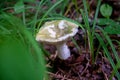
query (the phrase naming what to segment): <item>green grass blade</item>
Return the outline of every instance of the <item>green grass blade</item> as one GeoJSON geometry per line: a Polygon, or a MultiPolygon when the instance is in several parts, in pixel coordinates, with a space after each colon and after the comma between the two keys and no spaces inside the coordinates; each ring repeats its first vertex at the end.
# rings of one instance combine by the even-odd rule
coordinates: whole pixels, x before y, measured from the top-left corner
{"type": "MultiPolygon", "coordinates": [[[[91,31],[88,20],[88,19],[87,15],[86,17],[87,11],[84,15],[83,10],[80,10],[81,13],[83,17],[83,19],[85,23],[85,28],[87,31],[88,41],[90,50],[90,54],[92,63],[94,63],[94,53],[93,42],[93,38],[91,34],[91,31]]],[[[84,0],[83,1],[84,3],[84,0]]],[[[85,6],[85,3],[84,4],[85,6]]]]}
{"type": "Polygon", "coordinates": [[[38,25],[37,27],[38,31],[43,20],[49,13],[51,11],[63,1],[64,0],[60,0],[56,2],[46,13],[42,16],[41,20],[38,25]]]}
{"type": "MultiPolygon", "coordinates": [[[[66,20],[72,22],[76,24],[81,28],[84,30],[83,26],[78,22],[69,18],[63,17],[64,16],[60,17],[51,17],[42,19],[45,21],[50,20],[66,20]]],[[[40,18],[37,22],[41,21],[41,20],[40,18]]]]}
{"type": "Polygon", "coordinates": [[[79,52],[79,54],[82,54],[82,52],[79,46],[76,42],[77,41],[72,38],[72,42],[74,43],[77,48],[79,52]]]}
{"type": "Polygon", "coordinates": [[[0,23],[3,23],[0,25],[2,25],[9,30],[12,30],[11,36],[9,35],[1,34],[3,35],[0,37],[0,41],[2,45],[1,44],[0,49],[2,52],[0,54],[1,59],[0,57],[1,64],[0,62],[2,74],[0,75],[3,75],[0,80],[7,80],[7,77],[10,78],[9,80],[41,80],[45,77],[45,63],[43,57],[43,53],[41,49],[36,42],[34,38],[27,30],[22,22],[22,21],[15,17],[11,15],[8,15],[4,13],[0,17],[0,23]],[[24,43],[21,38],[18,34],[19,34],[23,37],[24,41],[24,43]],[[31,47],[31,48],[29,47],[28,49],[28,43],[31,47]],[[31,50],[32,48],[33,52],[32,52],[28,50],[31,50]],[[5,35],[5,40],[2,39],[4,39],[4,35],[5,35]],[[35,55],[37,57],[32,57],[35,55]],[[15,75],[15,76],[13,75],[14,73],[15,75]],[[8,52],[7,50],[8,48],[8,52]],[[7,24],[9,25],[6,25],[7,24]]]}
{"type": "Polygon", "coordinates": [[[111,40],[107,34],[103,29],[99,27],[99,28],[102,32],[105,38],[108,42],[111,48],[117,62],[119,62],[120,60],[117,52],[114,46],[115,45],[113,45],[111,40]]]}
{"type": "Polygon", "coordinates": [[[94,19],[93,23],[92,32],[93,30],[92,35],[93,36],[94,36],[96,23],[97,19],[100,6],[101,2],[101,0],[98,0],[98,2],[96,10],[94,19]]]}
{"type": "Polygon", "coordinates": [[[37,20],[38,14],[42,5],[46,3],[46,0],[44,3],[44,0],[40,1],[35,14],[33,21],[34,23],[33,24],[34,28],[33,26],[34,35],[35,33],[35,29],[36,25],[35,27],[37,20]]]}
{"type": "Polygon", "coordinates": [[[112,65],[114,73],[116,73],[117,78],[120,80],[120,75],[114,62],[111,56],[110,55],[110,54],[102,38],[101,36],[100,38],[100,35],[96,33],[97,34],[95,34],[100,43],[100,45],[101,45],[103,49],[105,54],[110,62],[111,66],[112,65]]]}

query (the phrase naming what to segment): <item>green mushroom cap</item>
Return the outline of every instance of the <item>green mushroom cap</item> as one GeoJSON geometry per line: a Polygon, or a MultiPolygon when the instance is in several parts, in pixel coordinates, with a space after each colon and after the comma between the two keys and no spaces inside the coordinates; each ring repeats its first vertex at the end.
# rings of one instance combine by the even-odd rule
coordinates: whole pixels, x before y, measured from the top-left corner
{"type": "Polygon", "coordinates": [[[63,20],[55,20],[53,21],[49,21],[44,24],[40,29],[36,36],[36,40],[42,42],[51,43],[52,44],[56,44],[56,43],[65,41],[69,38],[73,36],[77,33],[78,29],[78,25],[76,25],[76,24],[69,21],[63,20]]]}

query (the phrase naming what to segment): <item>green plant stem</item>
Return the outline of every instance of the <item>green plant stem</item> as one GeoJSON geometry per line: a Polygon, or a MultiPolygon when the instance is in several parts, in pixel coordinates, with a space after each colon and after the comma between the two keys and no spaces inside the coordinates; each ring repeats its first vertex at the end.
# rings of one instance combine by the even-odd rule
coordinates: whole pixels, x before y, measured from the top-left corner
{"type": "Polygon", "coordinates": [[[26,27],[26,22],[25,13],[25,9],[22,13],[23,17],[23,22],[26,27]]]}
{"type": "Polygon", "coordinates": [[[45,3],[43,3],[44,1],[45,0],[41,0],[39,3],[39,5],[37,7],[36,13],[35,14],[33,22],[34,21],[33,25],[34,27],[33,26],[34,34],[36,33],[36,28],[35,30],[37,19],[37,17],[41,7],[41,5],[45,3]]]}
{"type": "Polygon", "coordinates": [[[98,2],[96,10],[94,19],[93,23],[92,32],[92,36],[94,36],[96,23],[97,19],[100,6],[101,2],[101,0],[98,0],[98,2]]]}
{"type": "Polygon", "coordinates": [[[104,36],[111,48],[117,62],[117,67],[115,64],[112,58],[111,59],[110,53],[107,48],[106,45],[100,36],[96,33],[96,37],[97,37],[100,43],[103,48],[104,51],[107,56],[107,57],[111,64],[114,70],[111,76],[113,76],[113,74],[117,74],[116,75],[118,79],[119,80],[120,80],[120,74],[117,69],[120,65],[120,61],[119,63],[120,60],[116,51],[112,43],[110,38],[108,36],[106,32],[100,27],[98,27],[102,32],[104,36]]]}
{"type": "Polygon", "coordinates": [[[94,20],[92,29],[90,29],[89,21],[88,20],[88,16],[87,5],[86,0],[83,0],[84,9],[85,11],[85,15],[84,12],[81,10],[80,10],[84,20],[86,29],[87,29],[88,42],[89,44],[90,52],[92,64],[93,64],[95,60],[94,49],[93,42],[95,30],[95,26],[98,14],[100,5],[101,4],[101,0],[98,0],[98,3],[96,11],[94,20]]]}
{"type": "Polygon", "coordinates": [[[79,10],[77,3],[77,0],[72,0],[72,1],[74,4],[76,8],[76,10],[79,14],[80,13],[79,10]]]}
{"type": "Polygon", "coordinates": [[[95,62],[96,62],[99,51],[101,47],[101,45],[99,45],[97,50],[95,54],[96,55],[95,58],[95,62]]]}
{"type": "Polygon", "coordinates": [[[56,2],[57,3],[53,5],[42,17],[40,22],[39,23],[37,27],[37,31],[39,29],[41,24],[43,20],[49,13],[51,11],[64,0],[58,0],[60,1],[56,2]]]}
{"type": "Polygon", "coordinates": [[[85,11],[85,16],[82,11],[81,11],[85,24],[87,31],[88,40],[90,51],[91,59],[93,65],[94,62],[94,53],[93,42],[93,38],[91,34],[91,30],[89,25],[88,16],[87,5],[86,0],[83,0],[84,9],[85,11]]]}
{"type": "MultiPolygon", "coordinates": [[[[94,54],[93,43],[93,39],[91,34],[90,25],[89,27],[88,17],[85,15],[87,15],[87,11],[84,16],[83,10],[80,10],[81,13],[83,17],[85,23],[85,27],[87,30],[88,41],[89,45],[90,51],[91,60],[89,60],[93,62],[91,63],[94,63],[94,54]]],[[[84,3],[84,0],[83,1],[84,3]]]]}
{"type": "MultiPolygon", "coordinates": [[[[114,73],[116,73],[117,78],[120,79],[120,75],[117,69],[117,67],[116,67],[112,58],[110,55],[110,54],[104,42],[100,36],[100,35],[96,33],[97,34],[95,34],[101,45],[104,51],[104,52],[106,55],[112,66],[114,70],[114,73]]],[[[113,75],[112,74],[112,76],[113,76],[113,75]]],[[[110,78],[110,80],[111,80],[111,79],[110,78]]]]}
{"type": "Polygon", "coordinates": [[[74,43],[78,50],[81,55],[82,52],[80,48],[74,39],[72,38],[73,43],[74,43]]]}

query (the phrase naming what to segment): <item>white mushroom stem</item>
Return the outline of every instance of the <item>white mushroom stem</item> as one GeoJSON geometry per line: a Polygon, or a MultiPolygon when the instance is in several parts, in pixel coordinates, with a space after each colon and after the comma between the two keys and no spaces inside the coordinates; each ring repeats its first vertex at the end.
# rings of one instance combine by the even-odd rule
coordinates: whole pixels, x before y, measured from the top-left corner
{"type": "Polygon", "coordinates": [[[65,60],[69,58],[70,56],[70,51],[67,45],[65,44],[67,43],[63,43],[61,44],[57,44],[56,48],[57,46],[58,56],[58,57],[63,60],[65,60]]]}

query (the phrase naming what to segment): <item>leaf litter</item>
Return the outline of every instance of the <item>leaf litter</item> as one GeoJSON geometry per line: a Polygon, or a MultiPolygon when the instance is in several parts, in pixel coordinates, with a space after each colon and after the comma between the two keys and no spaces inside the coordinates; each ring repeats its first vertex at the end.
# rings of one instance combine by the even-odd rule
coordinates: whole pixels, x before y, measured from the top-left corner
{"type": "MultiPolygon", "coordinates": [[[[46,67],[48,68],[47,74],[49,75],[49,80],[109,80],[110,77],[112,73],[113,69],[109,61],[105,56],[104,52],[100,47],[100,49],[96,57],[95,63],[93,64],[91,64],[90,60],[90,52],[89,50],[87,41],[85,41],[86,37],[85,32],[81,29],[79,29],[78,33],[73,37],[77,43],[81,51],[81,53],[78,49],[72,41],[73,40],[68,41],[68,43],[67,44],[71,52],[71,57],[68,58],[70,59],[64,60],[60,60],[57,56],[56,47],[49,45],[44,46],[48,48],[45,49],[49,51],[51,56],[49,57],[51,58],[47,59],[47,65],[50,65],[46,67]]],[[[111,4],[114,10],[113,9],[113,13],[111,17],[111,18],[115,20],[119,17],[120,17],[119,12],[120,14],[120,11],[118,11],[120,8],[118,3],[117,0],[113,1],[105,0],[106,1],[102,1],[102,3],[106,3],[111,4]]],[[[89,2],[88,0],[90,7],[91,11],[89,15],[92,20],[94,18],[96,3],[96,1],[92,0],[90,0],[89,2]]],[[[70,10],[64,14],[66,15],[64,16],[70,17],[68,18],[76,19],[76,11],[73,9],[74,10],[70,10]]],[[[119,44],[113,41],[113,43],[118,53],[118,54],[120,58],[120,46],[117,45],[119,44]]],[[[120,41],[120,37],[118,35],[114,35],[113,34],[109,35],[111,39],[117,40],[120,41]]],[[[99,45],[99,41],[96,39],[94,39],[95,52],[97,50],[99,45]]],[[[111,51],[110,55],[111,55],[115,63],[115,59],[113,55],[112,54],[111,48],[108,46],[109,51],[111,51]]],[[[78,5],[80,5],[80,7],[83,7],[83,3],[82,5],[81,0],[76,0],[78,1],[78,5]]],[[[118,80],[115,75],[114,77],[113,75],[112,80],[118,80]]],[[[101,34],[101,31],[97,30],[95,31],[100,34],[101,34]]],[[[71,8],[73,8],[73,4],[70,4],[71,8]]],[[[98,18],[99,16],[100,18],[103,17],[99,14],[98,18]]],[[[80,19],[81,24],[81,15],[79,15],[80,19]]],[[[120,69],[119,70],[120,72],[120,69]]]]}
{"type": "MultiPolygon", "coordinates": [[[[74,38],[81,49],[82,53],[79,53],[78,49],[76,47],[72,41],[69,41],[67,45],[68,45],[71,52],[71,57],[70,57],[66,60],[61,60],[57,57],[56,48],[54,46],[46,45],[46,49],[51,53],[50,61],[48,58],[48,63],[46,64],[50,66],[47,66],[48,70],[47,74],[48,73],[50,77],[50,80],[109,80],[109,78],[112,72],[112,68],[109,61],[108,60],[104,55],[105,54],[101,51],[103,50],[99,51],[99,52],[96,59],[95,64],[91,64],[90,61],[90,55],[89,51],[86,51],[85,46],[84,46],[80,44],[85,44],[84,39],[80,33],[79,31],[75,36],[74,38]]],[[[115,78],[114,76],[112,80],[117,80],[116,76],[115,78]]],[[[98,46],[96,43],[96,47],[98,46]]],[[[81,31],[81,29],[78,30],[81,31]]],[[[97,42],[96,40],[95,42],[97,42]]]]}

